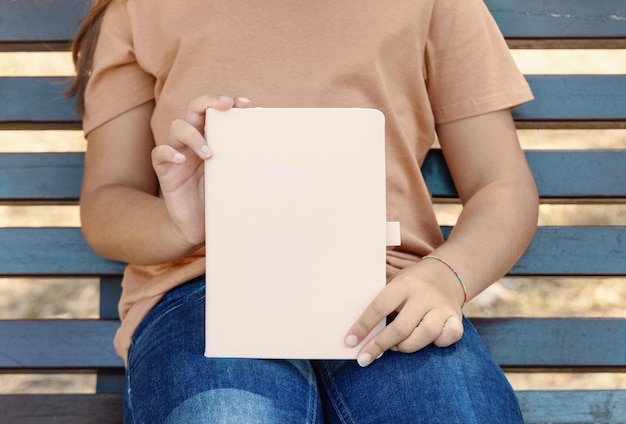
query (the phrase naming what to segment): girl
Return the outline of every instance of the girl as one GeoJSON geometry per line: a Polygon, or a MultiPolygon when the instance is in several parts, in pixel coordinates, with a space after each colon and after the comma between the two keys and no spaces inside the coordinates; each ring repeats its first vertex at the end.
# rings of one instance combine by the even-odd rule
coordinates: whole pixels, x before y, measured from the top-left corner
{"type": "Polygon", "coordinates": [[[518,260],[533,236],[537,217],[537,192],[518,142],[510,109],[533,98],[525,81],[513,63],[504,41],[482,0],[317,1],[313,2],[161,0],[98,0],[87,16],[73,46],[78,75],[74,86],[88,141],[81,204],[82,227],[87,241],[99,255],[128,263],[119,307],[122,323],[115,339],[116,350],[126,362],[125,422],[130,423],[486,423],[518,423],[522,420],[513,391],[462,312],[463,305],[504,274],[518,260]],[[382,318],[394,314],[395,320],[358,351],[358,361],[211,359],[203,357],[204,283],[204,213],[203,164],[212,154],[203,137],[204,111],[209,107],[222,110],[252,106],[268,107],[364,107],[380,109],[386,117],[387,221],[401,221],[402,246],[387,249],[387,285],[346,332],[345,344],[355,347],[382,318]],[[419,167],[437,135],[464,208],[451,236],[444,242],[419,167]]]}

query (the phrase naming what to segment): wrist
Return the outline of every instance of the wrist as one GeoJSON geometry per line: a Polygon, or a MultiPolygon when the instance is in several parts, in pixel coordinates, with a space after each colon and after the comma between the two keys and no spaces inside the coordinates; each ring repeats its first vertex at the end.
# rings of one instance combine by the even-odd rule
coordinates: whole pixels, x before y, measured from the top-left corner
{"type": "Polygon", "coordinates": [[[446,267],[450,273],[451,273],[455,276],[457,281],[463,292],[463,302],[461,305],[461,310],[467,303],[467,287],[465,287],[465,282],[457,270],[449,262],[442,258],[438,256],[434,255],[427,255],[422,257],[422,261],[427,260],[435,261],[446,267]]]}

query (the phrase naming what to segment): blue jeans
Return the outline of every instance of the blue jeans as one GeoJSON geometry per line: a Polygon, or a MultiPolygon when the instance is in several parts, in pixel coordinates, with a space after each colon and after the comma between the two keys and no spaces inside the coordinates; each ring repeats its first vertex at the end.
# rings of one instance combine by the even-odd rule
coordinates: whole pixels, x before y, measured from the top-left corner
{"type": "Polygon", "coordinates": [[[515,394],[498,366],[487,351],[472,325],[465,319],[465,333],[460,341],[448,348],[427,347],[413,354],[389,352],[365,369],[353,361],[264,360],[248,359],[210,359],[203,356],[204,344],[205,290],[203,278],[198,278],[169,292],[146,317],[136,331],[130,349],[126,379],[125,422],[129,424],[190,423],[266,424],[271,423],[412,423],[521,423],[522,419],[515,394]]]}

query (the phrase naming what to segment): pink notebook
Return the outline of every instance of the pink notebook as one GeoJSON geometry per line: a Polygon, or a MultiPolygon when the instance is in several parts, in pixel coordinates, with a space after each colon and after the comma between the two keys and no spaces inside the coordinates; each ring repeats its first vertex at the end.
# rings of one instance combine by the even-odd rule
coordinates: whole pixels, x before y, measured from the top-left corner
{"type": "MultiPolygon", "coordinates": [[[[215,155],[205,164],[206,218],[206,357],[342,359],[355,358],[358,348],[350,349],[344,345],[344,337],[350,326],[385,284],[386,235],[384,118],[381,112],[371,109],[288,109],[253,108],[224,111],[207,110],[206,138],[215,155]]],[[[384,327],[382,321],[372,335],[384,327]]]]}

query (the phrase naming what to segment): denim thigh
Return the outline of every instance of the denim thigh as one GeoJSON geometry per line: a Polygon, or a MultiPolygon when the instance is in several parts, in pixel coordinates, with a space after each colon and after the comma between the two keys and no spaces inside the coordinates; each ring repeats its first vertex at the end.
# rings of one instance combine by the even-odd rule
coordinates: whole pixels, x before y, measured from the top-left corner
{"type": "Polygon", "coordinates": [[[322,414],[315,374],[309,361],[281,361],[242,359],[212,359],[204,357],[205,288],[203,279],[197,279],[169,292],[155,308],[148,314],[136,331],[131,344],[126,375],[126,389],[124,407],[125,422],[129,424],[188,423],[322,423],[322,414]]]}
{"type": "Polygon", "coordinates": [[[463,339],[448,348],[427,347],[413,354],[388,352],[367,368],[360,368],[355,361],[280,361],[241,359],[211,359],[204,357],[205,288],[203,279],[197,279],[168,293],[140,324],[131,343],[126,383],[125,423],[323,423],[492,423],[522,423],[521,416],[515,395],[499,367],[493,360],[470,322],[464,319],[465,330],[463,339]]]}
{"type": "Polygon", "coordinates": [[[313,361],[321,391],[326,423],[358,424],[371,423],[417,424],[424,423],[496,423],[503,424],[522,423],[520,408],[514,392],[504,375],[487,350],[472,324],[464,317],[464,335],[460,341],[447,348],[439,348],[431,345],[413,354],[406,354],[389,351],[367,368],[360,368],[355,361],[313,361]]]}

